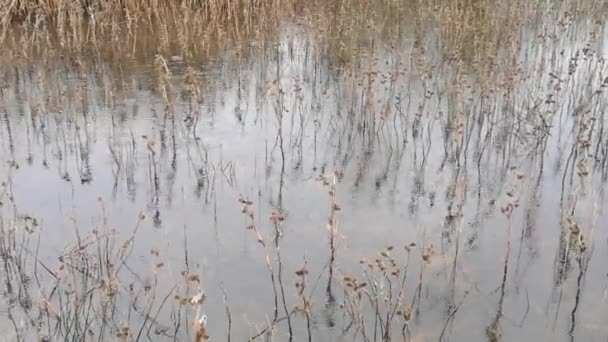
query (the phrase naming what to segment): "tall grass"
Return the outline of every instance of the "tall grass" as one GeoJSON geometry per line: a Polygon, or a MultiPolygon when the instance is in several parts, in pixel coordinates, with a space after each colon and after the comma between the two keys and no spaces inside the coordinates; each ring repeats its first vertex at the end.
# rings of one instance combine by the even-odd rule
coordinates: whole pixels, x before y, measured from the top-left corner
{"type": "Polygon", "coordinates": [[[318,38],[327,39],[337,60],[344,62],[362,54],[369,47],[379,43],[397,44],[407,30],[414,29],[417,33],[417,45],[424,49],[436,49],[431,45],[427,45],[430,31],[435,29],[441,37],[439,48],[444,59],[474,61],[485,66],[484,71],[498,64],[496,58],[509,56],[500,52],[521,46],[521,30],[525,28],[539,29],[559,11],[572,16],[590,13],[597,22],[605,18],[606,6],[594,1],[568,1],[553,8],[541,1],[514,1],[506,3],[493,0],[476,1],[416,0],[381,1],[372,3],[360,0],[307,1],[281,0],[261,1],[227,0],[204,1],[200,0],[155,1],[139,0],[50,0],[46,1],[26,0],[3,0],[0,4],[0,43],[11,48],[11,52],[3,51],[4,56],[32,58],[53,51],[61,55],[103,55],[121,60],[129,59],[152,60],[155,54],[176,55],[199,63],[219,50],[236,48],[238,53],[247,54],[242,47],[256,39],[264,44],[271,44],[281,22],[295,20],[319,32],[318,38]],[[384,42],[373,42],[378,33],[385,38],[384,42]]]}

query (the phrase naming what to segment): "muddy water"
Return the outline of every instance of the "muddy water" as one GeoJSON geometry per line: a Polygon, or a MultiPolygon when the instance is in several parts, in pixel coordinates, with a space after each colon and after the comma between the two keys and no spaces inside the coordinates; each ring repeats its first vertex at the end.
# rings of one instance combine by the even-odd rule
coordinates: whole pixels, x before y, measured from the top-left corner
{"type": "MultiPolygon", "coordinates": [[[[526,31],[516,56],[518,74],[513,86],[482,94],[472,75],[459,92],[453,92],[454,71],[440,59],[440,51],[429,47],[430,77],[421,74],[413,36],[404,38],[395,46],[373,45],[355,64],[343,66],[325,53],[325,45],[304,29],[286,26],[275,45],[263,51],[253,43],[247,57],[229,51],[204,65],[184,62],[180,57],[163,56],[167,69],[168,107],[158,83],[164,73],[152,65],[115,65],[84,60],[80,66],[54,59],[26,67],[3,67],[0,135],[3,182],[15,205],[3,210],[37,218],[40,231],[39,257],[52,269],[60,268],[59,256],[80,237],[105,227],[116,230],[119,240],[128,237],[142,212],[146,217],[135,234],[135,250],[127,262],[142,284],[155,283],[160,298],[169,293],[184,271],[199,272],[207,298],[204,307],[212,340],[224,340],[228,334],[224,294],[232,315],[231,338],[239,341],[255,335],[273,319],[274,295],[263,248],[256,240],[239,199],[249,200],[261,235],[270,251],[273,273],[281,269],[287,308],[299,304],[296,271],[305,266],[308,272],[306,293],[311,295],[311,332],[315,341],[365,340],[346,312],[344,275],[368,280],[370,290],[387,297],[394,284],[365,270],[390,245],[400,271],[409,273],[403,286],[405,302],[413,314],[405,326],[410,340],[478,341],[488,339],[605,341],[608,335],[608,284],[605,185],[608,149],[604,115],[608,106],[605,28],[582,22],[567,29],[559,38],[526,31]],[[337,205],[333,251],[327,222],[331,211],[330,185],[335,182],[337,205]],[[200,93],[194,100],[184,79],[190,65],[200,93]],[[272,212],[284,217],[276,249],[272,212]],[[415,243],[408,262],[404,246],[415,243]]],[[[307,337],[305,315],[297,314],[292,320],[294,334],[299,341],[307,337]]],[[[373,337],[374,309],[363,301],[367,335],[373,337]]],[[[172,325],[168,308],[162,307],[155,331],[172,325]]],[[[289,340],[284,320],[276,329],[274,340],[289,340]]],[[[394,338],[402,339],[403,319],[392,327],[394,338]]],[[[116,312],[116,321],[128,320],[126,312],[116,312]]],[[[152,340],[172,337],[152,334],[152,340]]],[[[136,331],[142,320],[132,319],[136,331]]],[[[507,78],[495,78],[492,87],[507,78]]],[[[176,337],[188,340],[186,331],[176,337]]]]}

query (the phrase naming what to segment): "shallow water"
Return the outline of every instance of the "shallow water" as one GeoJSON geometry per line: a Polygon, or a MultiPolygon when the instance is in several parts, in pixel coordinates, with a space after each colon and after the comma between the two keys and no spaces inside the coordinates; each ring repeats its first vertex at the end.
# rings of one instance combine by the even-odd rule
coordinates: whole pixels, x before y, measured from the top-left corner
{"type": "MultiPolygon", "coordinates": [[[[239,198],[251,200],[258,228],[272,254],[273,271],[281,267],[288,308],[298,303],[296,271],[307,265],[314,341],[364,340],[344,311],[344,276],[366,278],[379,293],[388,293],[386,279],[365,273],[367,260],[374,261],[388,245],[407,278],[403,286],[406,301],[415,315],[407,324],[410,340],[476,341],[493,338],[488,330],[500,330],[503,340],[556,340],[605,341],[608,335],[608,270],[603,262],[608,256],[604,188],[607,171],[608,137],[603,128],[608,101],[606,29],[581,19],[550,40],[554,28],[545,27],[546,38],[533,29],[524,32],[516,57],[518,74],[513,88],[499,88],[483,96],[473,76],[459,91],[452,91],[458,75],[441,60],[436,38],[428,34],[429,78],[420,71],[414,35],[405,34],[396,46],[383,45],[381,36],[356,63],[343,67],[325,53],[326,46],[306,29],[286,23],[276,44],[264,51],[253,43],[245,58],[228,51],[204,66],[190,62],[202,90],[199,100],[189,101],[184,80],[187,62],[166,55],[169,83],[164,85],[173,98],[168,111],[158,86],[159,71],[151,65],[128,65],[118,71],[114,65],[84,60],[81,68],[57,59],[26,67],[5,65],[0,105],[2,178],[15,206],[3,206],[4,214],[30,215],[39,221],[40,257],[52,270],[59,269],[65,246],[96,229],[116,229],[120,240],[128,237],[142,212],[147,217],[138,228],[128,266],[147,285],[156,279],[159,298],[170,294],[182,271],[200,272],[206,297],[204,308],[212,341],[227,338],[224,292],[231,312],[231,338],[239,341],[254,335],[273,319],[274,297],[263,249],[250,229],[239,198]],[[331,207],[329,185],[335,181],[338,205],[334,252],[330,244],[331,229],[326,226],[331,207]],[[274,244],[273,211],[284,216],[278,250],[274,244]],[[568,219],[579,226],[583,236],[573,241],[568,219]],[[415,243],[406,269],[404,246],[415,243]],[[432,245],[435,253],[425,262],[422,250],[432,245]],[[580,140],[589,139],[589,149],[580,140]]],[[[306,338],[306,321],[301,313],[292,318],[295,340],[306,338]]],[[[373,309],[364,301],[368,336],[374,326],[373,309]]],[[[159,313],[157,328],[171,325],[166,306],[159,313]]],[[[273,339],[287,341],[287,327],[280,322],[273,339]]],[[[401,339],[401,321],[394,324],[394,338],[401,339]]],[[[130,320],[119,310],[115,321],[130,320]]],[[[171,337],[152,334],[151,340],[171,337]]]]}

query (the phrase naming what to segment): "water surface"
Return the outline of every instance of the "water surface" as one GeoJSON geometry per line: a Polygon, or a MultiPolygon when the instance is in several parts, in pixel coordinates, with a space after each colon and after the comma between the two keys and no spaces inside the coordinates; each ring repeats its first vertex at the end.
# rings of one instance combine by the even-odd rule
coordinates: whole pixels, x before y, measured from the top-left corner
{"type": "MultiPolygon", "coordinates": [[[[59,271],[63,261],[57,257],[84,235],[116,230],[116,247],[131,234],[141,216],[123,285],[143,288],[152,284],[159,299],[168,296],[169,304],[156,302],[157,320],[152,324],[119,308],[113,315],[114,322],[129,321],[133,330],[151,324],[150,340],[189,339],[189,331],[172,334],[175,289],[183,287],[182,271],[201,273],[200,285],[207,297],[203,307],[212,341],[228,337],[225,297],[231,314],[230,338],[241,341],[255,335],[273,321],[274,294],[264,250],[268,250],[274,274],[280,269],[288,309],[299,304],[296,272],[306,266],[312,337],[317,341],[382,340],[372,306],[365,296],[360,309],[368,335],[348,314],[350,304],[344,276],[367,280],[367,290],[390,302],[388,294],[403,289],[403,305],[413,312],[408,321],[398,317],[391,329],[391,338],[418,341],[536,340],[605,341],[608,335],[608,270],[603,262],[608,256],[604,184],[608,171],[608,133],[603,130],[608,102],[607,34],[605,24],[582,16],[562,27],[557,21],[525,25],[511,50],[501,50],[489,64],[477,57],[452,64],[438,29],[421,35],[405,25],[398,37],[375,36],[364,39],[352,61],[341,61],[328,51],[331,44],[310,27],[285,22],[273,43],[250,42],[244,54],[227,49],[205,64],[165,54],[146,64],[134,59],[118,68],[112,61],[82,58],[75,63],[63,58],[45,58],[26,66],[5,64],[2,69],[0,151],[3,186],[3,224],[9,225],[29,215],[38,221],[31,247],[49,269],[59,271]],[[398,287],[378,271],[376,258],[387,263],[393,256],[406,281],[398,287]],[[260,245],[239,199],[249,202],[265,246],[260,245]],[[326,224],[332,214],[331,187],[334,183],[338,207],[331,227],[326,224]],[[273,213],[282,217],[278,240],[271,218],[273,213]]],[[[25,322],[16,329],[29,338],[36,336],[7,288],[1,314],[9,313],[25,322]]],[[[291,318],[296,341],[307,337],[305,314],[291,318]]],[[[277,323],[274,340],[289,340],[285,320],[277,323]]],[[[43,283],[42,290],[33,290],[33,297],[47,296],[52,286],[43,283]]],[[[1,327],[15,330],[6,316],[1,327]]],[[[91,325],[92,336],[99,336],[98,325],[91,325]]],[[[285,314],[279,293],[279,318],[285,314]]]]}

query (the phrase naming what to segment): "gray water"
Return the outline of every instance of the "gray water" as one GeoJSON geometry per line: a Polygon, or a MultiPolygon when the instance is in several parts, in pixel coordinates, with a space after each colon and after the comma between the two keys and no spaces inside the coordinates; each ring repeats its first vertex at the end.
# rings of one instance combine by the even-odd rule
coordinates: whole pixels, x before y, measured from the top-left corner
{"type": "MultiPolygon", "coordinates": [[[[379,293],[388,293],[386,279],[365,273],[367,260],[373,262],[388,246],[407,276],[403,289],[414,316],[407,324],[410,341],[473,341],[491,339],[488,327],[499,327],[503,340],[606,341],[608,309],[608,240],[605,190],[608,133],[603,129],[608,101],[608,75],[605,25],[590,39],[597,26],[582,23],[553,39],[540,39],[534,31],[524,33],[523,44],[515,57],[521,74],[510,91],[497,90],[483,97],[473,76],[458,94],[452,93],[454,72],[441,61],[440,52],[429,45],[430,77],[423,77],[415,61],[414,37],[405,36],[395,48],[378,43],[350,67],[340,66],[325,53],[325,45],[305,29],[286,24],[276,44],[264,51],[252,43],[246,58],[227,51],[204,66],[166,55],[173,102],[168,112],[157,85],[158,73],[153,65],[115,65],[85,58],[81,69],[56,58],[29,66],[2,67],[0,150],[3,197],[3,215],[29,215],[38,221],[39,256],[52,271],[60,267],[59,255],[92,230],[115,229],[119,240],[129,236],[141,213],[146,217],[138,228],[128,266],[145,285],[157,278],[158,297],[168,295],[185,270],[199,273],[207,298],[203,307],[212,341],[228,337],[224,293],[232,317],[231,338],[239,341],[255,335],[273,319],[274,297],[263,249],[250,229],[239,198],[250,200],[261,235],[271,252],[273,269],[282,268],[287,307],[298,304],[296,271],[307,265],[312,311],[313,341],[364,340],[345,313],[344,276],[367,278],[379,293]],[[338,205],[333,261],[327,222],[330,209],[329,185],[335,181],[338,205]],[[185,95],[184,74],[190,65],[202,91],[193,102],[185,95]],[[274,244],[273,212],[284,216],[278,250],[274,244]],[[571,242],[571,220],[579,225],[583,236],[571,242]],[[406,270],[404,246],[415,244],[406,270]],[[429,262],[422,261],[423,249],[434,246],[429,262]],[[503,210],[515,202],[511,219],[503,210]],[[503,281],[506,254],[508,269],[503,281]]],[[[306,340],[306,319],[300,313],[292,318],[295,340],[306,340]]],[[[159,310],[157,327],[170,326],[168,305],[159,310]]],[[[279,322],[273,340],[288,341],[285,321],[279,322]]],[[[369,337],[374,324],[373,309],[364,301],[369,337]]],[[[15,331],[0,308],[3,329],[15,331]]],[[[401,339],[402,321],[394,326],[396,339],[401,339]]],[[[152,334],[151,341],[173,338],[152,334]]],[[[115,321],[128,320],[119,310],[115,321]]],[[[132,319],[135,331],[142,320],[132,319]]],[[[12,305],[9,296],[0,306],[12,305]]]]}

